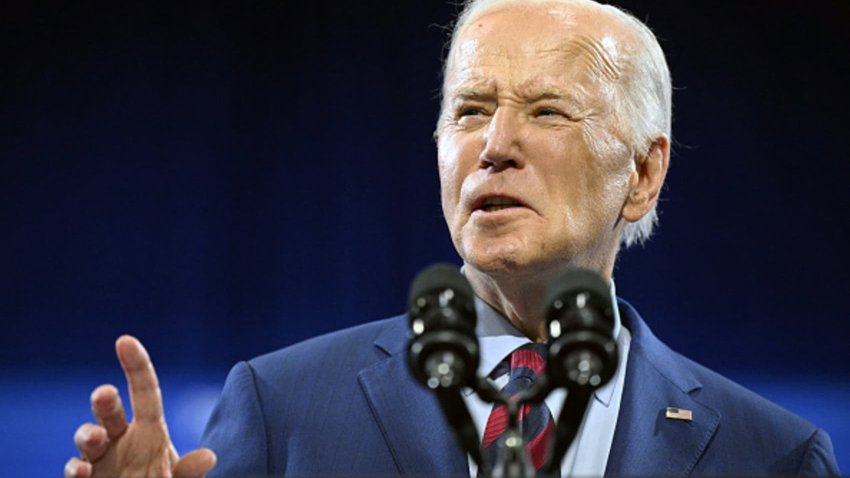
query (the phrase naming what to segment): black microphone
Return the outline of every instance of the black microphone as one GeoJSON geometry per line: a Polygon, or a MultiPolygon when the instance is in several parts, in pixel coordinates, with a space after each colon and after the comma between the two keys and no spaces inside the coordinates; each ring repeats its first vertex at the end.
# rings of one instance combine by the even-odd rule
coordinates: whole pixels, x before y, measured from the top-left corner
{"type": "Polygon", "coordinates": [[[476,318],[474,293],[469,283],[456,267],[446,264],[438,264],[427,268],[418,274],[411,285],[409,297],[409,318],[412,335],[408,351],[408,364],[414,376],[427,387],[434,390],[446,418],[453,430],[460,445],[488,475],[489,471],[484,460],[477,431],[461,394],[461,388],[468,386],[473,387],[478,379],[476,373],[480,362],[479,345],[475,334],[476,318]]]}
{"type": "Polygon", "coordinates": [[[575,268],[568,270],[551,283],[546,292],[546,315],[549,337],[549,357],[547,363],[547,374],[556,386],[564,386],[569,389],[586,388],[595,389],[606,383],[613,375],[617,365],[617,347],[613,337],[614,321],[614,312],[608,284],[601,276],[591,270],[575,268]]]}
{"type": "Polygon", "coordinates": [[[546,316],[549,338],[549,355],[547,359],[546,375],[553,387],[567,387],[568,394],[557,421],[555,437],[546,466],[546,473],[554,475],[559,472],[562,458],[576,436],[594,390],[608,382],[614,374],[618,363],[618,350],[613,335],[615,317],[608,284],[600,275],[587,269],[569,269],[551,283],[546,292],[546,316]]]}
{"type": "Polygon", "coordinates": [[[473,289],[456,267],[446,264],[437,264],[427,268],[418,274],[412,283],[409,296],[409,320],[413,336],[409,348],[409,365],[414,375],[430,389],[456,389],[472,385],[480,360],[478,341],[475,335],[476,317],[473,289]]]}

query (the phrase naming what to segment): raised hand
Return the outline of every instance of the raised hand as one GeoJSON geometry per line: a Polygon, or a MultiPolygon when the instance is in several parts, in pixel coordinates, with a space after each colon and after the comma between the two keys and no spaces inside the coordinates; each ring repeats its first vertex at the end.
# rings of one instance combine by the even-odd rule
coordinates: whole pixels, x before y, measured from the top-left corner
{"type": "Polygon", "coordinates": [[[171,442],[164,417],[161,393],[157,377],[148,354],[140,342],[133,337],[124,335],[116,341],[116,353],[127,378],[134,421],[128,424],[124,408],[117,390],[113,385],[103,385],[95,389],[91,396],[92,410],[98,424],[86,423],[79,427],[74,436],[74,441],[83,458],[72,458],[65,464],[65,478],[125,477],[202,477],[215,466],[216,456],[210,449],[198,449],[180,458],[171,442]]]}

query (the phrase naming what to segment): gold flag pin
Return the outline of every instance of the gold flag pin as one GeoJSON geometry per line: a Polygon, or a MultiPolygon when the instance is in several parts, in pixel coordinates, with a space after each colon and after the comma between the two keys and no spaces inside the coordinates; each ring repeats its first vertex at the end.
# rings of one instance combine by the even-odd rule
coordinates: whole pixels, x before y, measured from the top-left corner
{"type": "Polygon", "coordinates": [[[690,421],[694,418],[691,410],[674,407],[667,407],[665,417],[668,419],[690,421]]]}

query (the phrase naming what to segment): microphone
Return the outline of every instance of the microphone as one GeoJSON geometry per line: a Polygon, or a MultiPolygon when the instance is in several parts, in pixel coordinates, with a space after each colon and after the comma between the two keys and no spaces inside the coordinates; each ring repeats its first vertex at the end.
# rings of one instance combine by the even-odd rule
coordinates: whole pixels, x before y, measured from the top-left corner
{"type": "Polygon", "coordinates": [[[415,377],[430,389],[456,389],[472,385],[480,361],[479,348],[475,334],[476,316],[473,291],[469,283],[456,267],[446,264],[437,264],[427,268],[418,274],[412,283],[409,296],[409,321],[413,335],[409,348],[409,365],[415,377]]]}
{"type": "Polygon", "coordinates": [[[434,391],[446,418],[461,446],[483,470],[488,471],[481,449],[477,431],[461,394],[461,388],[467,386],[474,387],[477,377],[476,373],[480,362],[479,345],[475,334],[476,316],[473,289],[456,267],[446,264],[436,264],[419,273],[411,284],[408,311],[412,335],[408,352],[408,364],[414,376],[423,384],[434,391]]]}
{"type": "Polygon", "coordinates": [[[546,315],[549,337],[549,358],[547,364],[547,374],[555,384],[569,389],[584,388],[596,389],[606,383],[613,375],[617,365],[618,353],[613,336],[614,322],[614,312],[608,285],[602,277],[590,270],[577,268],[568,270],[551,283],[546,292],[546,315]]]}
{"type": "Polygon", "coordinates": [[[616,342],[613,337],[614,321],[614,311],[607,282],[595,272],[585,269],[569,269],[549,285],[546,294],[546,315],[549,337],[549,351],[546,374],[552,385],[566,387],[568,394],[557,421],[554,440],[546,466],[546,473],[554,475],[559,472],[562,458],[574,439],[592,397],[592,392],[609,381],[615,372],[618,362],[618,352],[616,342]]]}

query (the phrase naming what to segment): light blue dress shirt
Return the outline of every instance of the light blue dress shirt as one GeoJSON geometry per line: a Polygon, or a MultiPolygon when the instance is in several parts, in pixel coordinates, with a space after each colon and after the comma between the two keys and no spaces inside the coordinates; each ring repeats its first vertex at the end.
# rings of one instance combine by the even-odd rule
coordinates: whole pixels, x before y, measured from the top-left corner
{"type": "MultiPolygon", "coordinates": [[[[631,336],[627,328],[622,327],[617,306],[615,287],[612,280],[610,290],[615,318],[614,334],[619,348],[619,361],[616,373],[608,383],[596,391],[574,441],[568,450],[561,464],[561,477],[598,477],[604,474],[617,422],[622,394],[631,336]]],[[[476,297],[477,324],[476,329],[481,351],[481,361],[478,371],[479,376],[486,376],[514,350],[531,341],[498,312],[482,300],[476,297]]],[[[484,402],[469,388],[462,393],[480,437],[482,437],[493,404],[484,402]]],[[[567,393],[562,388],[552,392],[545,401],[556,421],[567,393]]],[[[470,476],[474,478],[477,474],[477,465],[469,458],[470,476]]],[[[507,383],[507,375],[493,383],[500,389],[507,383]]]]}

